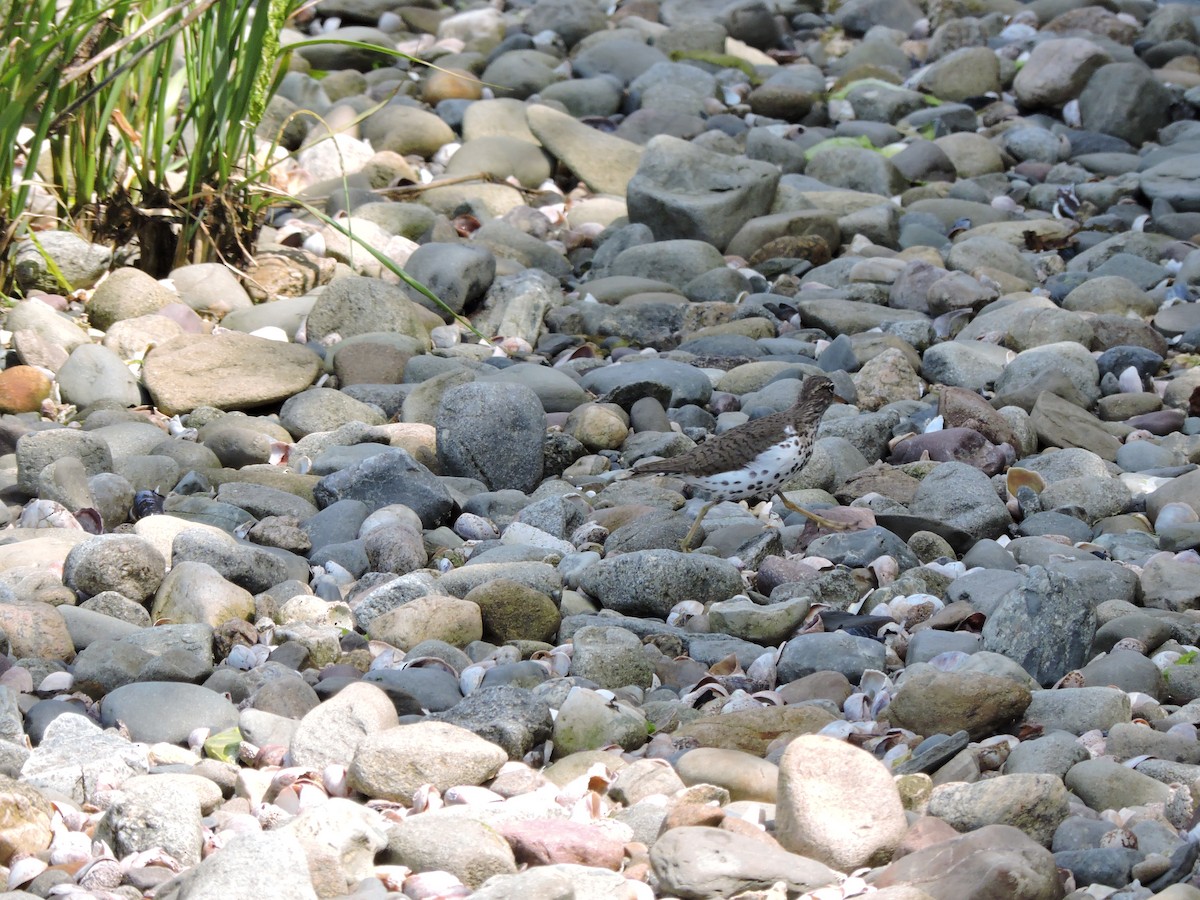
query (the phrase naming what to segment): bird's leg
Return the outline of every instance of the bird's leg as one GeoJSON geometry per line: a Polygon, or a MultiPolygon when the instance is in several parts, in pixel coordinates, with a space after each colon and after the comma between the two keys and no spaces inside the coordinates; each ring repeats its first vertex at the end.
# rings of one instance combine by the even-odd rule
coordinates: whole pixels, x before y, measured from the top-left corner
{"type": "Polygon", "coordinates": [[[803,508],[787,499],[781,491],[775,493],[776,495],[787,508],[802,515],[819,526],[834,531],[840,531],[845,530],[850,527],[849,525],[826,518],[803,508]]]}
{"type": "Polygon", "coordinates": [[[681,543],[681,549],[685,552],[690,552],[692,541],[700,527],[701,523],[705,516],[711,508],[718,501],[713,500],[703,506],[686,536],[681,543]]]}

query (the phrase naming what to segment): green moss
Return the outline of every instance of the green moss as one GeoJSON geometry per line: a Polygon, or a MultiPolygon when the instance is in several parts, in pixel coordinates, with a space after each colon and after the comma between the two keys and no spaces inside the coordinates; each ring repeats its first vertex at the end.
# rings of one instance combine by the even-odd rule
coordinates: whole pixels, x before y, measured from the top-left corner
{"type": "Polygon", "coordinates": [[[822,141],[805,151],[805,161],[810,161],[815,157],[827,151],[847,147],[859,147],[871,150],[876,149],[867,137],[863,136],[852,137],[848,136],[830,138],[822,141]]]}
{"type": "Polygon", "coordinates": [[[677,50],[671,53],[670,57],[673,62],[678,62],[691,60],[704,63],[721,68],[741,70],[748,77],[753,85],[761,84],[762,80],[753,64],[745,60],[731,54],[712,53],[703,51],[677,50]]]}

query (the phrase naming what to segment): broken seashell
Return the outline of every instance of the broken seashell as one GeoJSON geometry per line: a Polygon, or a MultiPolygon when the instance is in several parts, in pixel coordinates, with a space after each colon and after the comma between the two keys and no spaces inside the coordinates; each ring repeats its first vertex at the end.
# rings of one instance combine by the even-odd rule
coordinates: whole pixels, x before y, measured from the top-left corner
{"type": "Polygon", "coordinates": [[[1102,732],[1098,728],[1085,733],[1077,738],[1077,742],[1086,749],[1091,757],[1095,758],[1103,755],[1105,750],[1105,740],[1102,732]]]}
{"type": "Polygon", "coordinates": [[[90,836],[82,831],[71,831],[63,830],[55,834],[52,840],[48,859],[50,864],[71,871],[87,863],[92,857],[92,842],[90,836]]]}
{"type": "MultiPolygon", "coordinates": [[[[186,867],[177,859],[158,847],[153,847],[149,849],[132,853],[120,860],[124,871],[152,866],[165,868],[175,873],[182,872],[186,867]]],[[[258,828],[257,821],[247,815],[242,818],[248,819],[256,831],[258,828]]]]}
{"type": "Polygon", "coordinates": [[[441,793],[433,784],[423,784],[414,791],[412,804],[409,811],[415,814],[440,809],[444,805],[441,793]]]}
{"type": "Polygon", "coordinates": [[[504,355],[524,354],[528,354],[532,352],[532,345],[526,340],[518,336],[509,336],[501,339],[496,346],[504,355]]]}
{"type": "Polygon", "coordinates": [[[1127,366],[1120,374],[1117,379],[1119,388],[1122,393],[1142,393],[1143,387],[1141,376],[1135,366],[1127,366]]]}
{"type": "Polygon", "coordinates": [[[852,735],[874,734],[878,727],[876,723],[857,723],[841,720],[837,720],[827,724],[818,731],[819,735],[833,737],[844,741],[849,740],[852,735]]]}
{"type": "Polygon", "coordinates": [[[188,734],[188,745],[190,749],[197,752],[201,751],[205,743],[211,734],[211,728],[201,726],[194,729],[188,734]]]}
{"type": "Polygon", "coordinates": [[[31,529],[46,528],[59,528],[67,530],[83,530],[83,526],[67,508],[56,501],[41,499],[34,499],[23,507],[16,523],[18,527],[31,529]]]}
{"type": "Polygon", "coordinates": [[[37,688],[38,694],[48,694],[71,690],[73,686],[73,675],[69,672],[53,672],[47,675],[40,683],[37,688]]]}
{"type": "Polygon", "coordinates": [[[440,657],[429,656],[410,658],[405,657],[398,667],[403,669],[414,668],[440,668],[456,678],[461,674],[448,662],[440,657]]]}
{"type": "Polygon", "coordinates": [[[726,702],[721,707],[721,713],[727,713],[739,711],[760,709],[762,705],[744,690],[739,689],[734,691],[726,702]]]}
{"type": "Polygon", "coordinates": [[[271,648],[261,644],[250,646],[242,644],[236,644],[230,650],[226,657],[225,662],[230,667],[246,671],[251,670],[265,663],[270,653],[271,648]]]}
{"type": "Polygon", "coordinates": [[[967,568],[965,564],[960,561],[954,560],[947,560],[943,561],[944,557],[931,562],[925,563],[924,567],[937,572],[953,580],[967,573],[967,568]]]}
{"type": "Polygon", "coordinates": [[[351,793],[347,778],[347,767],[343,764],[329,764],[322,771],[322,786],[330,797],[347,798],[351,793]]]}
{"type": "Polygon", "coordinates": [[[371,670],[402,668],[405,661],[405,656],[404,652],[381,641],[368,641],[368,650],[372,655],[372,661],[369,668],[371,670]]]}
{"type": "Polygon", "coordinates": [[[1120,848],[1137,849],[1138,845],[1138,840],[1135,834],[1131,830],[1122,827],[1114,829],[1102,835],[1099,845],[1104,848],[1120,848]]]}
{"type": "Polygon", "coordinates": [[[694,600],[684,600],[674,605],[666,618],[667,624],[679,627],[683,626],[689,620],[704,613],[704,604],[694,600]]]}
{"type": "Polygon", "coordinates": [[[752,680],[773,686],[777,684],[777,667],[778,651],[771,651],[755,658],[746,671],[746,675],[752,680]]]}
{"type": "Polygon", "coordinates": [[[884,587],[893,583],[900,573],[900,568],[896,559],[889,555],[882,555],[869,562],[867,567],[875,576],[877,587],[884,587]]]}
{"type": "Polygon", "coordinates": [[[484,787],[472,785],[461,785],[450,788],[444,792],[443,799],[447,805],[480,805],[492,803],[504,802],[505,798],[499,794],[484,787]]]}
{"type": "Polygon", "coordinates": [[[1068,672],[1053,685],[1050,689],[1067,689],[1080,688],[1086,686],[1086,678],[1080,670],[1073,670],[1068,672]]]}
{"type": "Polygon", "coordinates": [[[750,696],[759,701],[761,705],[783,706],[787,705],[783,696],[776,691],[772,690],[755,691],[750,696]]]}
{"type": "Polygon", "coordinates": [[[296,815],[328,802],[329,796],[323,785],[319,785],[307,780],[301,780],[283,787],[277,794],[274,802],[277,807],[292,815],[296,815]]]}
{"type": "Polygon", "coordinates": [[[872,611],[872,615],[887,616],[897,621],[907,630],[928,619],[943,608],[945,604],[936,596],[928,594],[913,594],[893,598],[886,604],[880,604],[872,611]]]}
{"type": "Polygon", "coordinates": [[[743,673],[737,660],[736,654],[729,654],[711,665],[708,670],[709,674],[719,677],[726,676],[739,675],[743,673]]]}
{"type": "Polygon", "coordinates": [[[246,740],[242,739],[238,744],[237,750],[238,760],[244,765],[253,767],[260,754],[260,748],[246,740]]]}
{"type": "Polygon", "coordinates": [[[1164,671],[1169,667],[1175,664],[1182,656],[1181,652],[1169,650],[1157,652],[1150,660],[1158,667],[1160,671],[1164,671]]]}
{"type": "Polygon", "coordinates": [[[412,870],[406,866],[395,864],[374,866],[372,876],[380,881],[388,892],[400,892],[404,889],[405,880],[412,874],[412,870]]]}
{"type": "Polygon", "coordinates": [[[928,660],[928,664],[941,671],[946,672],[954,672],[968,661],[969,655],[962,651],[945,651],[928,660]]]}
{"type": "Polygon", "coordinates": [[[10,861],[7,884],[7,890],[14,891],[26,885],[48,868],[48,864],[35,856],[29,855],[10,861]]]}
{"type": "Polygon", "coordinates": [[[998,735],[978,743],[976,757],[981,771],[999,771],[1007,760],[1010,753],[1019,742],[1010,735],[998,735]]]}
{"type": "Polygon", "coordinates": [[[866,669],[860,678],[859,687],[861,692],[872,698],[883,692],[894,690],[894,682],[886,673],[873,669],[866,669]]]}
{"type": "Polygon", "coordinates": [[[1142,473],[1130,472],[1123,472],[1117,477],[1135,496],[1151,494],[1171,479],[1158,476],[1153,476],[1142,473]]]}
{"type": "Polygon", "coordinates": [[[109,890],[118,887],[122,882],[124,875],[121,864],[114,859],[101,857],[93,860],[81,868],[76,874],[76,882],[82,887],[89,890],[109,890]]]}
{"type": "Polygon", "coordinates": [[[463,883],[454,875],[446,871],[434,870],[412,874],[405,879],[403,891],[405,896],[413,900],[453,900],[458,897],[469,897],[473,890],[463,883]]]}
{"type": "Polygon", "coordinates": [[[842,707],[846,720],[852,722],[860,722],[867,721],[872,718],[870,710],[870,700],[864,693],[853,693],[845,700],[842,707]]]}
{"type": "Polygon", "coordinates": [[[467,666],[459,676],[460,690],[465,697],[480,687],[488,670],[496,664],[485,661],[467,666]]]}
{"type": "Polygon", "coordinates": [[[376,798],[367,801],[365,806],[375,811],[385,819],[391,822],[400,822],[406,819],[409,809],[399,802],[376,798]]]}
{"type": "Polygon", "coordinates": [[[1148,648],[1144,641],[1130,637],[1119,639],[1113,646],[1112,651],[1130,651],[1135,652],[1141,655],[1146,655],[1148,648]]]}
{"type": "Polygon", "coordinates": [[[1006,477],[1006,487],[1009,494],[1015,497],[1020,487],[1030,487],[1035,493],[1040,494],[1045,489],[1045,481],[1038,472],[1020,467],[1014,466],[1009,468],[1006,477]]]}

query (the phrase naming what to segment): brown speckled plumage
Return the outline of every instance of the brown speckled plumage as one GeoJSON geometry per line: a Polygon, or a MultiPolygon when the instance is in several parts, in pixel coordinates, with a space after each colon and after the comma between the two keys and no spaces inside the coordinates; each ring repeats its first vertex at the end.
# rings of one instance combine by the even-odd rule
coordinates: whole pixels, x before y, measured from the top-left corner
{"type": "MultiPolygon", "coordinates": [[[[786,410],[753,420],[709,439],[687,452],[671,458],[637,465],[637,473],[676,474],[695,486],[736,499],[754,495],[739,491],[722,491],[719,486],[721,476],[732,475],[736,478],[753,467],[756,458],[777,448],[777,472],[785,472],[791,478],[810,458],[814,434],[822,416],[835,399],[833,382],[822,376],[811,376],[805,380],[796,403],[786,410]]],[[[765,467],[759,464],[754,470],[761,472],[765,467]]]]}
{"type": "MultiPolygon", "coordinates": [[[[789,409],[756,419],[709,439],[687,452],[668,459],[638,464],[636,474],[675,474],[692,486],[710,493],[713,502],[773,495],[809,461],[816,430],[823,415],[836,398],[833,382],[824,376],[811,376],[805,379],[796,403],[789,409]]],[[[685,545],[689,542],[710,504],[702,510],[685,545]]],[[[800,511],[818,521],[825,521],[804,511],[800,511]]]]}

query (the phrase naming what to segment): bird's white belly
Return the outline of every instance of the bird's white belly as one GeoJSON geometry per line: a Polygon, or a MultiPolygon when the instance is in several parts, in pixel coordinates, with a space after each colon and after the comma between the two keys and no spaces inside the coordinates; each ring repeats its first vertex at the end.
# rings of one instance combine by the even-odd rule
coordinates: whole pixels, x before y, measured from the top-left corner
{"type": "Polygon", "coordinates": [[[708,476],[691,476],[687,480],[695,486],[726,499],[737,500],[772,494],[801,468],[798,438],[791,436],[784,442],[772,446],[760,453],[744,468],[708,476]]]}

